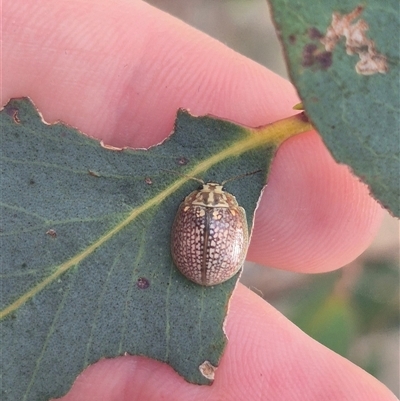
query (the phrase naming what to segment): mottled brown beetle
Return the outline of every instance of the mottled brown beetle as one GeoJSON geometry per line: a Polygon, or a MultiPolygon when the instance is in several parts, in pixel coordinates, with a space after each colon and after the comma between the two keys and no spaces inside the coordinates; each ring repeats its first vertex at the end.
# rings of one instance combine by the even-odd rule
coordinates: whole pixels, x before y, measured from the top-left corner
{"type": "Polygon", "coordinates": [[[171,250],[174,263],[183,275],[195,283],[206,286],[210,286],[222,283],[232,277],[243,265],[247,251],[249,237],[245,210],[240,206],[233,195],[223,190],[223,186],[229,181],[262,171],[258,170],[225,181],[220,184],[211,182],[207,183],[197,178],[187,177],[202,182],[202,187],[190,193],[180,205],[173,224],[171,240],[171,250]]]}

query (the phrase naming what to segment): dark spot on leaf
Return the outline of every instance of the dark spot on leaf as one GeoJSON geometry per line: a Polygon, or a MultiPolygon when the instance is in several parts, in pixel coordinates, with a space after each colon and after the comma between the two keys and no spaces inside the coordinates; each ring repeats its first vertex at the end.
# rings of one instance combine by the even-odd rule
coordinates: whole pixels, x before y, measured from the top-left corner
{"type": "Polygon", "coordinates": [[[25,262],[21,264],[21,268],[26,268],[27,266],[27,264],[25,262]]]}
{"type": "Polygon", "coordinates": [[[184,157],[180,157],[182,158],[177,159],[177,163],[180,165],[187,165],[189,161],[188,160],[188,159],[184,157]]]}
{"type": "Polygon", "coordinates": [[[57,234],[55,230],[54,229],[50,229],[45,233],[48,235],[53,238],[56,238],[57,236],[57,234]]]}
{"type": "Polygon", "coordinates": [[[303,53],[308,54],[313,54],[317,49],[317,45],[313,43],[309,43],[304,46],[303,53]]]}
{"type": "Polygon", "coordinates": [[[149,185],[151,185],[153,183],[150,177],[146,177],[145,179],[145,183],[149,185]]]}
{"type": "Polygon", "coordinates": [[[316,60],[319,64],[322,69],[326,69],[330,67],[332,64],[332,53],[327,51],[314,55],[316,60]]]}
{"type": "Polygon", "coordinates": [[[5,110],[7,114],[7,115],[11,116],[16,124],[20,124],[21,122],[18,115],[19,110],[17,108],[13,107],[7,107],[6,105],[5,110]]]}
{"type": "Polygon", "coordinates": [[[296,40],[296,36],[294,34],[290,34],[292,35],[289,35],[288,39],[289,39],[290,44],[295,44],[296,40]]]}
{"type": "Polygon", "coordinates": [[[35,184],[34,178],[33,180],[32,177],[29,181],[30,186],[31,185],[35,184]]]}
{"type": "Polygon", "coordinates": [[[302,53],[302,66],[307,67],[309,67],[313,65],[315,61],[314,54],[317,49],[316,45],[312,43],[309,43],[304,46],[302,53]]]}
{"type": "Polygon", "coordinates": [[[137,281],[137,287],[140,289],[146,289],[148,288],[150,284],[148,280],[146,278],[142,277],[139,277],[137,281]]]}
{"type": "Polygon", "coordinates": [[[301,63],[303,67],[309,67],[313,65],[314,61],[314,59],[312,55],[304,55],[303,53],[302,62],[303,63],[301,63]]]}
{"type": "Polygon", "coordinates": [[[313,27],[311,27],[310,29],[309,27],[308,34],[309,38],[313,40],[320,39],[324,36],[317,28],[313,27]]]}
{"type": "Polygon", "coordinates": [[[316,66],[322,69],[328,69],[332,64],[332,53],[328,51],[322,50],[324,49],[319,49],[317,45],[313,43],[309,43],[304,46],[302,54],[302,66],[307,67],[316,66]]]}

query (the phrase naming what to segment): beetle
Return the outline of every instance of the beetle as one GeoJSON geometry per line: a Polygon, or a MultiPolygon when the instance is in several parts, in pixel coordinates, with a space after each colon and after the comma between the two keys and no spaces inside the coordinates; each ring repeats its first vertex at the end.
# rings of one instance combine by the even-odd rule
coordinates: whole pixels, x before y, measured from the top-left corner
{"type": "Polygon", "coordinates": [[[223,186],[229,181],[262,171],[257,171],[232,178],[221,183],[210,182],[206,183],[200,179],[189,177],[203,183],[200,188],[190,193],[180,205],[173,224],[171,238],[171,250],[173,261],[180,272],[191,281],[204,286],[211,286],[222,283],[235,275],[242,266],[244,262],[248,247],[249,237],[245,210],[238,203],[235,196],[224,190],[223,186]]]}

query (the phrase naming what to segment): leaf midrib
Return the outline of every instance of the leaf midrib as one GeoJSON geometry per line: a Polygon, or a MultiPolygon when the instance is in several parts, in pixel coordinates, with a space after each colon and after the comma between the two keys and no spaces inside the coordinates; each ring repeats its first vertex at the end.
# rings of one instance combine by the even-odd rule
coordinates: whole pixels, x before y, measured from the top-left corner
{"type": "Polygon", "coordinates": [[[299,114],[273,123],[259,129],[243,129],[247,134],[245,138],[237,142],[196,165],[192,170],[188,172],[186,177],[181,177],[157,195],[147,201],[142,205],[132,210],[127,217],[89,246],[83,251],[58,266],[54,272],[37,284],[0,312],[0,319],[4,318],[16,310],[33,297],[49,285],[68,270],[78,264],[134,220],[141,214],[160,203],[166,198],[175,192],[185,183],[190,179],[188,176],[200,176],[202,172],[206,171],[216,164],[231,157],[240,155],[260,146],[268,144],[276,147],[286,139],[296,134],[310,130],[312,128],[310,123],[304,121],[299,114]]]}

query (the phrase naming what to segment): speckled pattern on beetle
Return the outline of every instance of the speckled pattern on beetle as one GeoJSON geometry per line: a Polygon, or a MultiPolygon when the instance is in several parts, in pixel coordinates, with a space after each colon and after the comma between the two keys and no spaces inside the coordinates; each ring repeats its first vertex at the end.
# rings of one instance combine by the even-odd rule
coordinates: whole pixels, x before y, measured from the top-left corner
{"type": "Polygon", "coordinates": [[[171,247],[172,256],[175,264],[182,274],[195,283],[206,286],[210,286],[222,283],[232,277],[243,265],[248,246],[248,230],[245,210],[239,206],[234,196],[223,190],[223,185],[216,183],[206,183],[201,188],[190,193],[181,204],[176,215],[172,230],[171,247]]]}

